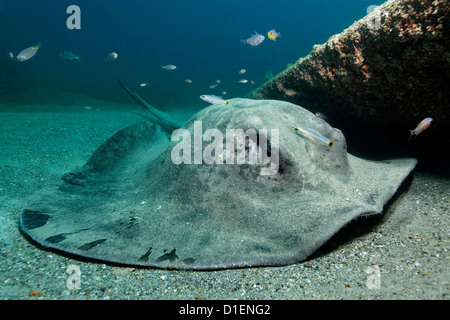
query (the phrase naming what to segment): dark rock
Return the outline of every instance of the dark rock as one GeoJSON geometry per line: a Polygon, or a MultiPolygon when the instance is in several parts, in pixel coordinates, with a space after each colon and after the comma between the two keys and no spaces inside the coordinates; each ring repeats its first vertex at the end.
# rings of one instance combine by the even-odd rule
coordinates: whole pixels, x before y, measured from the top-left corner
{"type": "Polygon", "coordinates": [[[328,117],[327,121],[344,132],[349,142],[349,150],[375,157],[396,154],[414,156],[428,168],[441,164],[445,167],[450,159],[449,152],[443,152],[449,143],[450,113],[448,109],[450,102],[450,61],[449,6],[446,0],[392,0],[385,3],[338,35],[334,35],[325,44],[313,46],[313,51],[251,93],[253,99],[281,99],[297,104],[313,112],[320,111],[328,117]],[[414,129],[425,117],[432,117],[434,121],[428,130],[409,142],[409,129],[414,129]],[[297,94],[287,95],[288,88],[294,90],[297,94]]]}

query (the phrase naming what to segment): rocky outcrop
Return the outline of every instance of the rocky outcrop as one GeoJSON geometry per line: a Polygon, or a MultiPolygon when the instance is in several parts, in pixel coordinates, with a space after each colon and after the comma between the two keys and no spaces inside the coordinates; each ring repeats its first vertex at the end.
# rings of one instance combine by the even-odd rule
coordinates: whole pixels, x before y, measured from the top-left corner
{"type": "Polygon", "coordinates": [[[312,52],[267,82],[250,95],[255,99],[282,99],[302,106],[314,112],[319,111],[327,116],[330,123],[341,128],[350,138],[354,136],[357,144],[364,148],[368,141],[381,147],[386,144],[387,149],[407,151],[418,157],[442,156],[442,143],[448,145],[448,129],[450,125],[450,60],[449,5],[447,0],[390,0],[382,5],[338,35],[334,35],[324,44],[314,46],[312,52]],[[427,131],[428,139],[425,143],[423,136],[407,144],[409,129],[413,129],[425,117],[434,117],[433,125],[427,131]]]}

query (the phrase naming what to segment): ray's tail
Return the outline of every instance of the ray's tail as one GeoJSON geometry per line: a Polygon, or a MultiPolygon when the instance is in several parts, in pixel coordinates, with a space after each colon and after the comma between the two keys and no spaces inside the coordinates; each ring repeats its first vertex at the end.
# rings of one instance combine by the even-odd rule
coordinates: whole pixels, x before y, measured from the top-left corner
{"type": "Polygon", "coordinates": [[[137,102],[147,111],[150,113],[146,117],[147,119],[157,124],[165,131],[171,135],[174,130],[184,126],[180,123],[171,118],[165,113],[159,110],[152,106],[144,100],[135,92],[128,88],[123,82],[119,80],[119,83],[124,90],[137,102]]]}

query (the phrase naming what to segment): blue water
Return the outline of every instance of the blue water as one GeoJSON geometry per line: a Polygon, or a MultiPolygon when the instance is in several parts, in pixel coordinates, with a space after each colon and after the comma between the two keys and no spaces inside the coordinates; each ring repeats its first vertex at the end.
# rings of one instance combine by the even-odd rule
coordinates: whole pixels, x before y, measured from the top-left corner
{"type": "Polygon", "coordinates": [[[168,108],[207,104],[199,99],[200,94],[217,94],[226,91],[226,98],[243,97],[261,84],[267,72],[274,74],[281,72],[287,65],[308,54],[314,44],[322,44],[332,35],[340,32],[364,16],[369,5],[380,4],[384,1],[361,0],[128,0],[0,0],[0,29],[2,33],[0,44],[0,87],[2,96],[8,94],[7,89],[21,90],[21,82],[9,83],[12,77],[27,79],[23,84],[24,88],[28,85],[57,86],[63,89],[97,96],[119,102],[130,102],[130,98],[120,88],[118,83],[120,79],[152,104],[159,107],[168,108]],[[16,55],[22,50],[42,41],[42,47],[33,58],[25,62],[10,61],[8,53],[12,52],[16,55]],[[69,30],[65,24],[70,15],[65,12],[69,5],[77,5],[81,10],[81,30],[69,30]],[[255,31],[266,36],[265,42],[256,47],[242,44],[240,40],[250,37],[255,31]],[[80,56],[80,60],[69,61],[60,59],[61,50],[68,50],[80,56]],[[267,39],[267,33],[272,27],[282,34],[275,42],[267,39]],[[111,63],[104,63],[104,58],[113,51],[118,53],[118,59],[111,63]],[[162,70],[161,65],[174,64],[178,68],[173,71],[162,70]],[[208,88],[217,80],[222,81],[215,89],[208,88]],[[237,72],[244,67],[248,72],[242,76],[237,72]],[[248,79],[248,84],[237,83],[242,78],[248,79]],[[139,87],[142,82],[148,83],[148,87],[139,87]],[[193,80],[192,84],[185,83],[186,78],[193,80]]]}

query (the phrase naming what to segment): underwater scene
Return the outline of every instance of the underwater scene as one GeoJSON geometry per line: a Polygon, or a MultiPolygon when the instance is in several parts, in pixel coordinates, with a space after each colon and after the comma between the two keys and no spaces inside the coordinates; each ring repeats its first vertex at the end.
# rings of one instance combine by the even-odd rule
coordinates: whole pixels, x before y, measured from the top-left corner
{"type": "Polygon", "coordinates": [[[450,293],[448,243],[450,180],[449,160],[450,90],[450,6],[446,0],[281,0],[277,1],[259,0],[108,0],[0,0],[0,111],[0,300],[189,300],[170,307],[173,315],[276,314],[269,304],[246,303],[245,308],[214,304],[215,308],[197,308],[193,301],[218,300],[334,300],[448,299],[450,293]]]}

